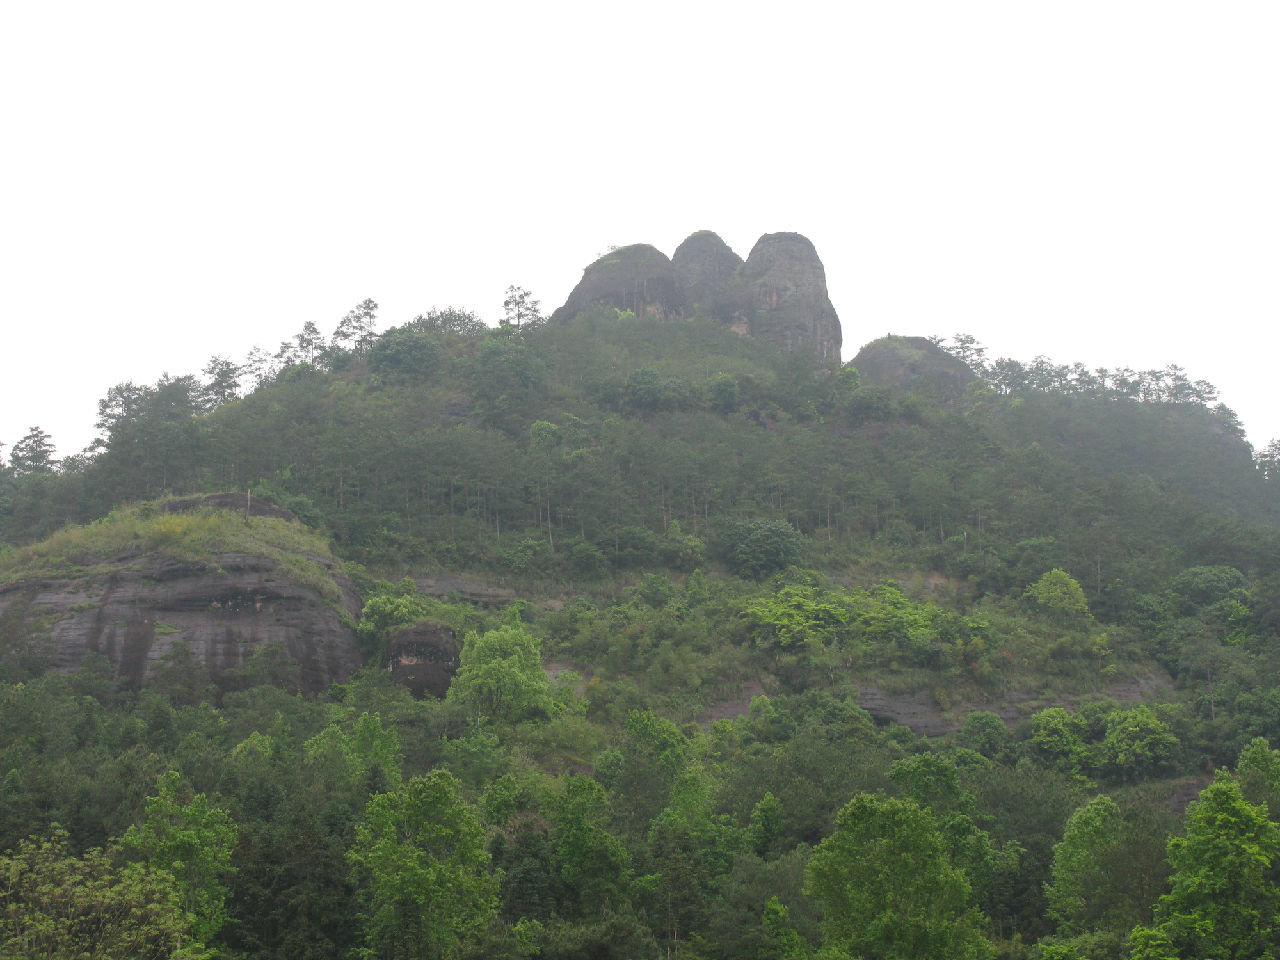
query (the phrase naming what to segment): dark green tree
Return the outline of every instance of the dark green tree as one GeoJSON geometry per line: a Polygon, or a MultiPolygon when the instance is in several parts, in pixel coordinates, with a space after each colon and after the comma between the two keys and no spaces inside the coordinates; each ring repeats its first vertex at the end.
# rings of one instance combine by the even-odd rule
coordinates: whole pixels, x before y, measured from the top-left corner
{"type": "Polygon", "coordinates": [[[14,443],[10,452],[9,466],[16,477],[53,474],[57,468],[57,462],[54,457],[55,448],[49,435],[38,426],[33,426],[24,437],[14,443]]]}

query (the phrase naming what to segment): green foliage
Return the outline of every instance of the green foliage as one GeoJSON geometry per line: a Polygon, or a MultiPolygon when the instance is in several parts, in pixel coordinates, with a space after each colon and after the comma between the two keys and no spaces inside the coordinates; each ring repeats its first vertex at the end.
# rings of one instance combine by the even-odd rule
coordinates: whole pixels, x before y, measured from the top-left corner
{"type": "Polygon", "coordinates": [[[459,669],[448,690],[447,701],[456,705],[473,717],[512,723],[521,720],[548,716],[552,708],[548,678],[542,667],[540,645],[537,639],[518,626],[506,626],[480,634],[469,635],[464,642],[459,669]]]}
{"type": "Polygon", "coordinates": [[[362,782],[376,782],[383,791],[395,789],[401,781],[401,749],[399,739],[394,729],[386,727],[378,714],[362,713],[348,729],[343,728],[348,726],[335,721],[303,744],[307,761],[317,765],[327,765],[341,771],[341,775],[353,786],[362,782]]]}
{"type": "Polygon", "coordinates": [[[834,833],[815,849],[807,872],[806,891],[821,901],[825,911],[824,931],[827,944],[859,957],[910,960],[920,957],[980,958],[994,955],[990,944],[981,932],[982,918],[972,904],[970,887],[963,872],[953,865],[933,816],[912,802],[858,794],[838,814],[834,833]]]}
{"type": "Polygon", "coordinates": [[[1025,591],[1025,595],[1033,600],[1042,608],[1052,615],[1066,619],[1089,617],[1089,608],[1083,590],[1078,582],[1063,570],[1055,568],[1042,576],[1025,591]]]}
{"type": "Polygon", "coordinates": [[[192,936],[191,919],[183,907],[183,898],[171,873],[142,864],[117,864],[111,850],[92,849],[77,857],[70,852],[67,833],[54,825],[49,836],[24,840],[12,851],[0,855],[0,954],[11,960],[71,960],[83,957],[127,957],[139,960],[198,960],[209,955],[192,936]]]}
{"type": "Polygon", "coordinates": [[[1042,710],[1032,718],[1031,741],[1039,756],[1063,772],[1078,776],[1100,774],[1114,780],[1141,780],[1167,770],[1177,758],[1180,743],[1167,724],[1145,705],[1127,709],[1106,709],[1106,704],[1090,704],[1073,714],[1060,707],[1042,710]]]}
{"type": "Polygon", "coordinates": [[[459,782],[445,770],[437,770],[405,782],[394,791],[371,797],[356,830],[354,843],[346,853],[364,905],[365,955],[381,959],[454,957],[460,946],[475,936],[496,910],[497,881],[487,871],[489,856],[485,851],[483,830],[472,809],[462,800],[459,782]]]}
{"type": "Polygon", "coordinates": [[[1136,960],[1169,960],[1193,957],[1205,960],[1267,960],[1276,956],[1276,944],[1280,942],[1280,889],[1274,883],[1272,871],[1280,851],[1280,828],[1267,819],[1265,812],[1243,799],[1238,783],[1221,770],[1187,810],[1186,835],[1169,840],[1168,855],[1173,871],[1170,891],[1159,899],[1152,926],[1135,926],[1131,936],[1131,956],[1136,960]]]}
{"type": "Polygon", "coordinates": [[[550,841],[559,877],[572,892],[580,915],[599,914],[611,905],[623,900],[629,877],[629,856],[624,845],[608,831],[609,813],[604,789],[593,779],[582,776],[571,776],[566,779],[563,793],[551,802],[550,841]]]}
{"type": "Polygon", "coordinates": [[[211,941],[226,922],[226,879],[231,870],[231,857],[238,835],[238,828],[225,811],[211,804],[205,794],[196,794],[184,803],[179,798],[182,777],[175,771],[169,771],[158,781],[158,794],[146,800],[146,818],[141,827],[131,827],[122,840],[124,845],[142,855],[153,869],[166,872],[174,878],[185,910],[191,916],[193,934],[203,942],[211,941]]]}
{"type": "Polygon", "coordinates": [[[973,750],[989,758],[996,759],[1001,757],[1010,744],[1011,738],[1008,728],[999,716],[989,711],[974,711],[966,716],[964,723],[957,736],[957,744],[973,750]]]}
{"type": "MultiPolygon", "coordinates": [[[[1195,954],[1173,906],[1153,919],[1165,835],[1178,832],[1170,801],[1200,769],[1234,760],[1249,803],[1274,803],[1274,751],[1253,737],[1280,738],[1280,663],[1276,657],[1280,502],[1229,418],[1175,371],[1108,378],[1046,362],[986,364],[973,342],[956,341],[985,379],[961,391],[910,368],[910,391],[780,352],[708,321],[666,321],[595,309],[572,321],[490,330],[465,311],[433,311],[376,338],[371,300],[349,313],[328,345],[312,323],[264,363],[211,362],[205,384],[186,376],[112,387],[101,406],[99,446],[50,470],[0,469],[0,538],[21,545],[0,552],[0,585],[78,578],[93,591],[115,557],[149,551],[211,565],[223,551],[268,556],[336,600],[327,535],[359,570],[366,611],[358,629],[372,668],[327,692],[295,696],[296,671],[265,655],[214,690],[200,649],[177,649],[141,693],[120,685],[106,656],[89,656],[78,674],[41,676],[56,623],[22,590],[0,590],[0,850],[57,820],[68,827],[66,858],[81,862],[143,820],[149,784],[172,769],[181,773],[174,811],[203,798],[235,820],[239,836],[222,879],[226,920],[208,946],[248,958],[307,958],[364,955],[627,957],[668,953],[719,959],[814,955],[822,918],[800,887],[811,847],[828,837],[817,862],[861,870],[855,899],[872,920],[856,927],[833,908],[824,956],[847,955],[854,937],[881,937],[860,955],[903,955],[917,927],[894,926],[938,903],[959,936],[979,913],[1007,956],[1119,958],[1125,926],[1142,923],[1148,948],[1195,954]],[[404,829],[374,865],[374,814],[411,792],[401,773],[448,769],[480,800],[492,861],[435,884],[404,829]],[[378,666],[389,633],[422,620],[444,621],[469,640],[450,700],[416,702],[378,666]],[[295,510],[312,528],[140,504],[85,527],[61,528],[165,491],[249,489],[295,510]],[[412,581],[375,582],[377,577],[454,572],[515,589],[519,617],[423,596],[412,581]],[[965,722],[945,751],[900,723],[878,729],[860,704],[915,724],[965,722]],[[866,807],[875,837],[839,812],[852,792],[894,791],[902,808],[866,807]],[[1001,720],[1027,704],[1079,703],[1038,714],[1011,732],[1001,720]],[[1089,700],[1154,689],[1166,703],[1144,707],[1089,700]],[[1088,809],[1095,780],[1113,790],[1115,816],[1088,809]],[[911,882],[928,894],[899,908],[872,909],[911,882]]],[[[456,782],[435,797],[447,825],[464,805],[456,782]]],[[[986,951],[970,938],[949,955],[986,951]]]]}
{"type": "Polygon", "coordinates": [[[407,326],[391,328],[373,343],[368,352],[368,360],[371,370],[381,374],[391,374],[420,379],[428,376],[439,362],[440,348],[428,333],[407,326]]]}
{"type": "Polygon", "coordinates": [[[1093,929],[1103,929],[1122,935],[1137,921],[1148,920],[1152,895],[1160,888],[1166,872],[1147,861],[1135,840],[1141,840],[1140,832],[1111,797],[1100,795],[1075,811],[1067,822],[1062,840],[1053,847],[1052,880],[1045,886],[1049,913],[1058,923],[1060,933],[1078,935],[1093,929]]]}
{"type": "Polygon", "coordinates": [[[757,579],[796,563],[799,559],[804,546],[804,539],[791,524],[781,520],[758,519],[747,521],[735,521],[726,525],[721,537],[720,547],[732,569],[740,575],[757,579]]]}
{"type": "Polygon", "coordinates": [[[1250,803],[1264,807],[1272,821],[1280,821],[1280,752],[1271,748],[1264,738],[1255,738],[1242,750],[1237,764],[1236,775],[1242,794],[1250,803]]]}

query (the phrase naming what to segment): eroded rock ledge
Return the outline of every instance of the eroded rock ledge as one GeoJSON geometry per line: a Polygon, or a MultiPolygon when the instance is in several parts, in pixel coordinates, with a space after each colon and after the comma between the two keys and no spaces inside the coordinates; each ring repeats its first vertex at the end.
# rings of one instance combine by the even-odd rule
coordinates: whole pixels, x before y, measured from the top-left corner
{"type": "Polygon", "coordinates": [[[357,637],[341,615],[359,616],[360,600],[346,576],[328,559],[310,556],[338,585],[340,597],[326,599],[318,589],[295,581],[275,560],[245,553],[220,553],[205,562],[182,561],[160,553],[125,554],[95,565],[93,576],[43,577],[0,587],[0,622],[9,645],[26,640],[34,653],[58,671],[75,671],[90,653],[102,654],[127,683],[141,686],[180,642],[186,645],[194,659],[205,664],[216,681],[243,666],[259,651],[276,644],[298,663],[303,688],[315,691],[347,678],[361,665],[357,637]]]}

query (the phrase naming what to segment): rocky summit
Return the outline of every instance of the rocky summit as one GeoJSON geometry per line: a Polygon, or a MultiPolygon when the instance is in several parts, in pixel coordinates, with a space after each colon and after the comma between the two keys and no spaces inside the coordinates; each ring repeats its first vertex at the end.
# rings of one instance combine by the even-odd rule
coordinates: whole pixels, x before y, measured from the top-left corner
{"type": "Polygon", "coordinates": [[[680,244],[670,259],[651,245],[639,244],[616,248],[587,267],[581,280],[551,319],[564,321],[591,307],[605,306],[666,320],[702,314],[720,320],[742,334],[759,338],[788,351],[811,354],[822,360],[838,359],[842,339],[841,324],[828,295],[824,268],[811,241],[797,233],[774,233],[761,236],[745,262],[712,231],[697,231],[680,244]]]}

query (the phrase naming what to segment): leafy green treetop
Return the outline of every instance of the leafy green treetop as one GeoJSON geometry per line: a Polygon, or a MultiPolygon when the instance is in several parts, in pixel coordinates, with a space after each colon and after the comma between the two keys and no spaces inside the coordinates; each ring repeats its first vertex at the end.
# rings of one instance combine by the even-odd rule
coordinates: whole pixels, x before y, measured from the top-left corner
{"type": "Polygon", "coordinates": [[[952,863],[933,815],[911,801],[858,794],[839,812],[833,833],[815,849],[806,874],[806,893],[822,901],[825,916],[824,929],[827,944],[864,960],[977,960],[992,957],[992,947],[981,931],[982,917],[972,904],[970,885],[964,873],[952,863]]]}
{"type": "Polygon", "coordinates": [[[364,907],[365,957],[387,960],[441,960],[455,955],[459,947],[476,934],[497,909],[498,878],[490,874],[483,828],[470,806],[462,799],[460,783],[448,771],[437,769],[401,784],[395,791],[371,797],[347,855],[364,907]]]}
{"type": "Polygon", "coordinates": [[[1131,936],[1131,960],[1273,960],[1280,955],[1280,888],[1275,884],[1273,872],[1280,849],[1280,828],[1268,819],[1264,810],[1245,801],[1238,783],[1226,772],[1219,769],[1214,780],[1187,809],[1186,836],[1169,839],[1168,857],[1173,869],[1171,888],[1157,904],[1153,926],[1136,926],[1131,936]]]}
{"type": "Polygon", "coordinates": [[[1063,570],[1055,568],[1044,574],[1025,591],[1026,595],[1051,614],[1066,618],[1087,618],[1090,614],[1088,604],[1082,588],[1078,582],[1063,570]]]}
{"type": "Polygon", "coordinates": [[[192,937],[190,915],[183,909],[182,896],[171,873],[140,863],[116,864],[113,850],[93,849],[78,857],[70,855],[68,834],[55,824],[49,837],[24,840],[14,850],[0,853],[0,955],[9,960],[58,960],[83,957],[128,958],[135,960],[200,960],[209,956],[200,942],[192,937]]]}
{"type": "Polygon", "coordinates": [[[542,666],[539,641],[519,626],[509,625],[481,634],[472,634],[466,638],[460,659],[460,667],[448,690],[447,701],[460,705],[474,716],[510,722],[550,714],[551,704],[548,678],[542,666]]]}
{"type": "Polygon", "coordinates": [[[182,786],[180,774],[171,770],[159,778],[157,794],[146,800],[146,818],[142,826],[131,826],[123,840],[125,846],[141,853],[153,868],[165,870],[174,876],[186,908],[193,918],[193,931],[202,942],[208,943],[227,921],[225,879],[232,871],[229,861],[238,836],[238,829],[226,811],[212,805],[204,794],[196,794],[184,803],[178,798],[182,786]]]}

